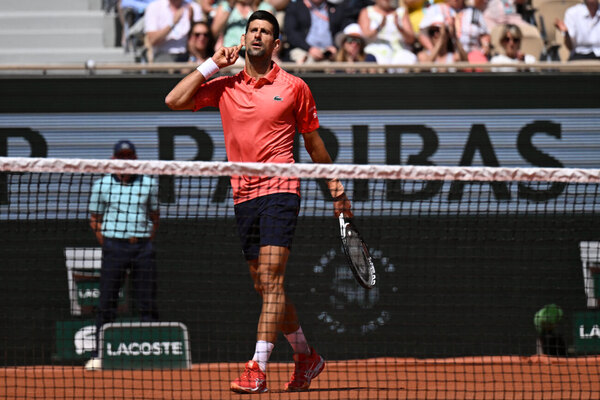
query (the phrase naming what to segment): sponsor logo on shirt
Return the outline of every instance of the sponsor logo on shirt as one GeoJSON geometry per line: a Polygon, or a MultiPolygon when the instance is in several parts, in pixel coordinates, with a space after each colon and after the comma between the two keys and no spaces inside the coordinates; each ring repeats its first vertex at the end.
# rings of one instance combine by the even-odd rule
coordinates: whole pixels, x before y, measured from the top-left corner
{"type": "Polygon", "coordinates": [[[283,101],[283,98],[279,96],[276,96],[272,99],[275,101],[283,101]]]}

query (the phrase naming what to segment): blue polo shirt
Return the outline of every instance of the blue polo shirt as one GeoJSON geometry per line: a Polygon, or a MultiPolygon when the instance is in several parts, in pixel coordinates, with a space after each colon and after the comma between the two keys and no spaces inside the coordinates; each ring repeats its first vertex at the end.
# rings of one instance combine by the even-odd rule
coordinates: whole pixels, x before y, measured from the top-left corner
{"type": "Polygon", "coordinates": [[[106,175],[94,183],[90,198],[89,209],[90,213],[102,214],[102,235],[108,238],[125,239],[132,237],[150,237],[153,225],[149,218],[149,212],[158,210],[158,185],[156,180],[150,177],[138,175],[132,182],[124,184],[119,181],[116,176],[106,175]]]}

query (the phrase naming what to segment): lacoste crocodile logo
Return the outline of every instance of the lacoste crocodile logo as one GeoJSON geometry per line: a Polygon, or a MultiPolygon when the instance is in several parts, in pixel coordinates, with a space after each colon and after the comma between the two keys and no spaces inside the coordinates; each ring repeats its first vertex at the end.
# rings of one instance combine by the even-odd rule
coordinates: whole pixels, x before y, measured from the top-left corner
{"type": "Polygon", "coordinates": [[[272,99],[275,101],[283,101],[283,98],[279,96],[276,96],[272,99]]]}

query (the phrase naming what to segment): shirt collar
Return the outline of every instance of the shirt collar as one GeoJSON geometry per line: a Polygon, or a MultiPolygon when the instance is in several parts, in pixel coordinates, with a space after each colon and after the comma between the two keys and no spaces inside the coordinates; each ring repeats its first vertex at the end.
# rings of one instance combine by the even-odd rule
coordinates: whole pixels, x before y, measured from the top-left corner
{"type": "MultiPolygon", "coordinates": [[[[274,81],[280,70],[280,67],[273,61],[271,61],[271,70],[264,76],[259,79],[256,83],[258,83],[262,81],[266,81],[265,84],[267,83],[272,84],[274,81]]],[[[251,84],[254,80],[254,78],[247,74],[245,67],[242,72],[243,76],[243,81],[247,84],[251,84]]]]}
{"type": "Polygon", "coordinates": [[[130,180],[127,182],[121,182],[123,181],[119,178],[118,174],[111,174],[113,179],[117,182],[126,185],[130,185],[134,183],[138,178],[140,176],[136,175],[131,175],[130,173],[130,180]]]}
{"type": "Polygon", "coordinates": [[[311,7],[313,9],[324,10],[327,6],[327,1],[324,1],[319,5],[314,4],[312,1],[308,0],[304,0],[304,2],[306,6],[310,11],[311,7]]]}

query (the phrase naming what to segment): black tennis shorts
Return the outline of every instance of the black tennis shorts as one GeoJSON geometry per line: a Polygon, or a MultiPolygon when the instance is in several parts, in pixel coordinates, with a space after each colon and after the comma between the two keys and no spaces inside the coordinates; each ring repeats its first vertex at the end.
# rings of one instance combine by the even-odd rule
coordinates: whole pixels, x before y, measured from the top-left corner
{"type": "Polygon", "coordinates": [[[290,193],[276,193],[249,200],[234,206],[239,235],[242,243],[242,249],[246,260],[254,260],[258,258],[260,246],[272,245],[291,248],[300,206],[300,196],[290,193]]]}

